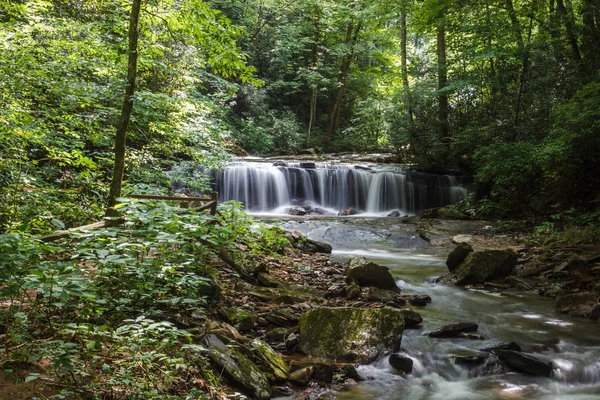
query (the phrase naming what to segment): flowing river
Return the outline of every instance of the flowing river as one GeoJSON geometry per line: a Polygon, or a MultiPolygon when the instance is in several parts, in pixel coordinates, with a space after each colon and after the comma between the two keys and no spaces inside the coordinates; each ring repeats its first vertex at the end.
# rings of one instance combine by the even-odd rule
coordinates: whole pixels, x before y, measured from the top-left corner
{"type": "Polygon", "coordinates": [[[357,254],[389,267],[403,293],[410,294],[428,294],[433,301],[425,307],[413,307],[424,317],[423,330],[405,330],[402,342],[402,352],[414,361],[413,373],[403,377],[390,366],[386,357],[373,364],[359,367],[359,372],[366,380],[349,390],[334,394],[337,400],[376,399],[380,400],[455,399],[600,399],[600,325],[592,320],[574,319],[555,313],[553,302],[536,294],[507,291],[502,293],[477,290],[466,290],[432,283],[433,278],[446,274],[445,258],[449,250],[432,247],[412,232],[409,224],[389,224],[390,218],[378,219],[334,219],[323,220],[289,221],[282,224],[285,229],[299,231],[312,238],[329,242],[334,248],[332,258],[337,261],[344,261],[357,254]],[[477,366],[461,364],[460,359],[478,354],[474,348],[481,340],[429,338],[426,333],[443,325],[470,320],[479,324],[479,332],[485,339],[515,341],[527,352],[542,360],[552,362],[554,368],[551,378],[536,377],[514,372],[482,376],[477,366]]]}
{"type": "MultiPolygon", "coordinates": [[[[285,217],[281,227],[332,244],[334,261],[345,261],[354,256],[362,256],[389,267],[404,294],[428,294],[433,301],[424,308],[414,307],[425,319],[420,330],[405,330],[402,342],[402,352],[413,360],[414,366],[411,375],[403,376],[391,367],[386,357],[371,365],[359,366],[359,372],[365,380],[347,391],[331,394],[326,397],[340,400],[511,399],[600,399],[600,323],[584,319],[574,319],[555,313],[553,301],[531,293],[470,290],[434,284],[433,279],[447,273],[445,259],[451,247],[435,247],[419,237],[413,224],[400,222],[399,218],[342,218],[304,217],[300,219],[285,217]],[[550,379],[513,372],[485,375],[480,366],[467,361],[482,354],[475,349],[483,340],[429,338],[426,333],[447,324],[468,321],[478,323],[480,335],[487,340],[515,341],[526,352],[554,366],[550,379]]],[[[207,171],[222,200],[236,200],[244,203],[247,210],[264,218],[264,214],[289,214],[293,208],[301,207],[309,214],[336,215],[339,210],[351,207],[357,209],[364,216],[384,216],[393,211],[398,215],[414,214],[423,209],[453,203],[476,189],[469,177],[430,174],[396,166],[303,162],[250,162],[240,159],[224,171],[207,171]]]]}

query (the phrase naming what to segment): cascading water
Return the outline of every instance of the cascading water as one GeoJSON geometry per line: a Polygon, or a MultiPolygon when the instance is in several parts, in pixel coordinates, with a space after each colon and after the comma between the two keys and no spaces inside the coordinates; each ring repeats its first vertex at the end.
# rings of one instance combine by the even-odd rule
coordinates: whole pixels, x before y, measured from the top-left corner
{"type": "Polygon", "coordinates": [[[363,165],[312,163],[287,163],[243,162],[237,161],[223,171],[209,171],[221,201],[235,200],[243,203],[249,212],[282,212],[292,206],[307,206],[323,214],[331,214],[343,209],[352,208],[372,214],[383,213],[396,210],[404,214],[413,214],[424,208],[437,207],[457,202],[469,193],[469,184],[462,184],[456,176],[428,174],[401,167],[380,166],[368,167],[363,165]]]}

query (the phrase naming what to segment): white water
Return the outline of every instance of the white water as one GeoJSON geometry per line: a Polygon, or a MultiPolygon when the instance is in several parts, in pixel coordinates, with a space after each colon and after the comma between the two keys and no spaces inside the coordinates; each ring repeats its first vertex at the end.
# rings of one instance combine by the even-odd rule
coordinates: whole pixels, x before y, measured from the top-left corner
{"type": "Polygon", "coordinates": [[[235,162],[230,166],[221,172],[209,171],[213,179],[221,201],[235,200],[243,203],[248,211],[258,213],[275,213],[284,214],[293,206],[307,206],[323,214],[335,214],[340,210],[352,207],[369,215],[381,215],[397,209],[401,214],[414,214],[424,208],[441,206],[457,202],[468,194],[468,186],[459,184],[457,176],[428,174],[408,170],[401,167],[355,165],[350,164],[296,163],[235,162]]]}

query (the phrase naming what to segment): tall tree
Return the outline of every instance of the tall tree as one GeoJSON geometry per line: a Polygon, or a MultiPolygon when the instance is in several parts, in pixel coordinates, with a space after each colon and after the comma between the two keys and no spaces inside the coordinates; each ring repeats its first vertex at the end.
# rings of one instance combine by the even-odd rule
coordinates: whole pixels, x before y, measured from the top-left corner
{"type": "Polygon", "coordinates": [[[115,137],[114,160],[114,164],[106,215],[113,218],[116,214],[115,206],[117,198],[121,196],[121,191],[125,165],[126,138],[129,122],[133,109],[136,84],[138,56],[138,41],[139,33],[138,29],[141,6],[141,0],[133,0],[129,20],[128,43],[128,60],[127,83],[124,99],[115,137]]]}
{"type": "Polygon", "coordinates": [[[438,100],[438,119],[440,138],[445,145],[449,145],[449,113],[448,94],[446,88],[448,77],[448,70],[446,50],[446,30],[443,21],[437,26],[437,60],[438,82],[438,92],[437,96],[438,100]]]}

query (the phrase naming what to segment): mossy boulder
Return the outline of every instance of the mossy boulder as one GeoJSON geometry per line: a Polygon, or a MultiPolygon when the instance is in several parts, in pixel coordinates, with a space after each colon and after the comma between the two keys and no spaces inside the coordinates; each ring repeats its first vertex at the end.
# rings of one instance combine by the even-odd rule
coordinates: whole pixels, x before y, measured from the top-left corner
{"type": "Polygon", "coordinates": [[[399,348],[404,327],[404,316],[400,310],[389,308],[367,309],[343,307],[345,308],[320,308],[311,310],[300,317],[300,350],[309,355],[317,357],[322,357],[341,362],[355,362],[366,363],[371,361],[383,353],[389,351],[395,351],[399,348]]]}
{"type": "Polygon", "coordinates": [[[278,353],[270,346],[266,343],[258,339],[256,339],[251,342],[251,347],[259,363],[265,367],[267,371],[273,375],[275,379],[283,380],[287,379],[289,373],[289,369],[288,365],[278,353]]]}
{"type": "Polygon", "coordinates": [[[248,358],[239,352],[228,347],[214,335],[207,335],[204,342],[208,350],[208,354],[210,359],[225,376],[236,386],[253,398],[260,400],[268,400],[271,396],[271,389],[267,378],[263,372],[248,358]]]}
{"type": "Polygon", "coordinates": [[[331,254],[332,250],[332,246],[329,244],[315,240],[305,237],[303,237],[297,241],[296,246],[300,250],[309,253],[320,253],[331,254]]]}
{"type": "Polygon", "coordinates": [[[377,264],[368,260],[363,257],[353,257],[350,261],[344,273],[348,282],[353,282],[361,286],[370,286],[382,289],[399,291],[394,279],[389,271],[389,268],[377,264]]]}
{"type": "Polygon", "coordinates": [[[470,253],[462,263],[450,274],[440,279],[440,282],[455,285],[480,284],[490,281],[506,278],[513,270],[516,264],[518,258],[517,254],[509,250],[487,250],[483,251],[475,252],[470,253]]]}
{"type": "Polygon", "coordinates": [[[468,255],[474,251],[471,245],[463,242],[458,244],[455,248],[448,256],[446,262],[449,271],[452,272],[458,268],[462,262],[466,259],[468,255]]]}

